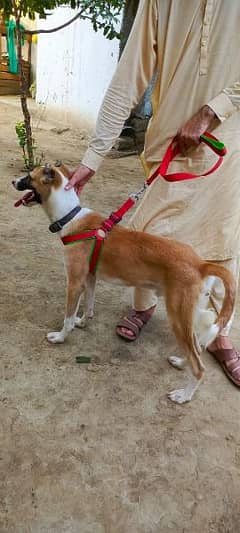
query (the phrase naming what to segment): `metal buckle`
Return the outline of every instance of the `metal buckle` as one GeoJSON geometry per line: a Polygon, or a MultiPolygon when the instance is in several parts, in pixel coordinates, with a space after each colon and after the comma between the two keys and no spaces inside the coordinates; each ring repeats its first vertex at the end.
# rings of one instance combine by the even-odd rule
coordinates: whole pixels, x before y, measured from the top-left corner
{"type": "Polygon", "coordinates": [[[106,237],[106,232],[101,228],[99,228],[96,232],[96,236],[100,238],[101,239],[105,239],[106,237]]]}
{"type": "Polygon", "coordinates": [[[131,193],[130,196],[130,198],[135,199],[133,200],[138,201],[140,196],[144,193],[148,186],[148,185],[145,181],[144,184],[140,190],[135,193],[131,193]]]}
{"type": "Polygon", "coordinates": [[[58,221],[57,221],[53,223],[49,226],[49,230],[53,233],[60,231],[63,227],[61,223],[58,221]]]}

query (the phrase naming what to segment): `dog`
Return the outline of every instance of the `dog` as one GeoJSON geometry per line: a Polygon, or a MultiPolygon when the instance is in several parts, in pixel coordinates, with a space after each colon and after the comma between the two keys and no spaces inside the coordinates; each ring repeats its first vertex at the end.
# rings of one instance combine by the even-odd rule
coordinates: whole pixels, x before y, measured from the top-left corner
{"type": "MultiPolygon", "coordinates": [[[[159,237],[126,228],[120,225],[115,225],[105,241],[97,273],[92,275],[89,270],[89,257],[91,242],[86,239],[71,246],[64,246],[64,256],[67,280],[66,311],[62,330],[48,333],[47,338],[50,343],[63,343],[75,326],[84,327],[93,316],[95,285],[97,279],[132,287],[140,287],[153,289],[157,295],[164,295],[167,312],[172,328],[179,345],[185,353],[185,358],[170,357],[169,361],[178,368],[183,368],[186,358],[190,364],[193,376],[186,387],[172,391],[168,395],[171,400],[177,403],[182,403],[190,401],[203,378],[204,368],[200,355],[203,347],[206,348],[216,337],[229,320],[233,312],[236,295],[236,286],[232,274],[222,266],[201,259],[190,246],[167,238],[159,237]],[[218,317],[213,309],[207,309],[209,297],[207,287],[208,281],[218,276],[224,284],[225,294],[222,308],[218,317]],[[84,312],[81,317],[77,317],[80,295],[85,294],[84,312]]],[[[69,170],[64,164],[36,168],[26,176],[12,181],[14,187],[19,191],[29,190],[15,205],[23,205],[41,204],[52,224],[57,224],[58,233],[60,237],[88,230],[100,228],[104,218],[99,214],[80,206],[80,201],[74,189],[64,190],[71,174],[69,170]],[[68,213],[74,213],[73,217],[63,225],[57,222],[65,217],[69,218],[68,213]]]]}

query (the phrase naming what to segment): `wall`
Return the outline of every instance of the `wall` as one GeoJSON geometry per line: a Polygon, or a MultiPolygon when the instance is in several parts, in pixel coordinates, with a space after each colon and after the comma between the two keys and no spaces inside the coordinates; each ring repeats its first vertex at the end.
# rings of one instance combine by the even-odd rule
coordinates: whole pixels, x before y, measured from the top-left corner
{"type": "MultiPolygon", "coordinates": [[[[36,102],[45,106],[49,116],[65,123],[74,125],[89,129],[93,128],[102,99],[116,66],[119,52],[119,43],[117,39],[110,41],[103,37],[102,32],[95,33],[88,21],[78,20],[68,27],[53,34],[40,34],[38,37],[37,84],[36,102]]],[[[73,17],[74,11],[66,7],[61,7],[56,10],[44,20],[38,20],[38,29],[54,28],[73,17]]]]}

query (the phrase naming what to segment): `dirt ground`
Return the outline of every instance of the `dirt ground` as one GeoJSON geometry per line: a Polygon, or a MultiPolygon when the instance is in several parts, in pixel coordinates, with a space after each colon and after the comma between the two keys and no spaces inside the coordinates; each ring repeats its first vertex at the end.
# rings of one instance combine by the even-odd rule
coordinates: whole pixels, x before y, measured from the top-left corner
{"type": "MultiPolygon", "coordinates": [[[[95,319],[86,330],[76,330],[64,345],[51,346],[47,342],[45,333],[60,327],[63,319],[65,282],[60,242],[48,230],[48,222],[40,208],[14,208],[13,204],[18,196],[10,181],[22,172],[22,161],[14,131],[16,121],[22,118],[16,101],[2,98],[0,102],[1,137],[0,169],[1,181],[0,223],[1,239],[1,380],[0,403],[1,448],[0,453],[0,533],[236,533],[240,531],[240,391],[229,382],[216,362],[206,353],[203,358],[207,368],[205,380],[191,403],[183,406],[173,405],[167,398],[166,393],[180,384],[184,376],[169,366],[166,355],[179,353],[170,331],[162,301],[156,314],[136,343],[127,344],[115,335],[115,322],[130,304],[129,292],[100,282],[97,289],[95,319]],[[96,366],[78,365],[74,359],[78,355],[98,356],[100,363],[96,366]]],[[[130,190],[135,190],[142,181],[142,172],[138,160],[134,157],[107,159],[98,177],[89,184],[83,196],[83,203],[106,214],[118,207],[130,190]]],[[[79,161],[87,143],[85,132],[67,130],[62,132],[53,124],[41,119],[42,113],[34,111],[35,138],[44,153],[44,160],[50,162],[60,159],[74,167],[79,161]]],[[[232,334],[234,341],[240,345],[238,326],[239,309],[232,334]]]]}

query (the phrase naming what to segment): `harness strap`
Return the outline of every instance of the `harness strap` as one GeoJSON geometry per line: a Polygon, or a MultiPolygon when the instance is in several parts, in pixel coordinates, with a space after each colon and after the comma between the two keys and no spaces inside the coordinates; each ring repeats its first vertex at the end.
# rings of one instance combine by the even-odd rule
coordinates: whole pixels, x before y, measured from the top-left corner
{"type": "Polygon", "coordinates": [[[64,245],[76,244],[77,242],[81,242],[85,240],[94,240],[92,248],[90,253],[89,260],[89,271],[93,274],[95,274],[97,269],[104,242],[106,235],[105,231],[101,228],[99,229],[89,230],[81,232],[76,234],[64,236],[61,239],[64,245]]]}

